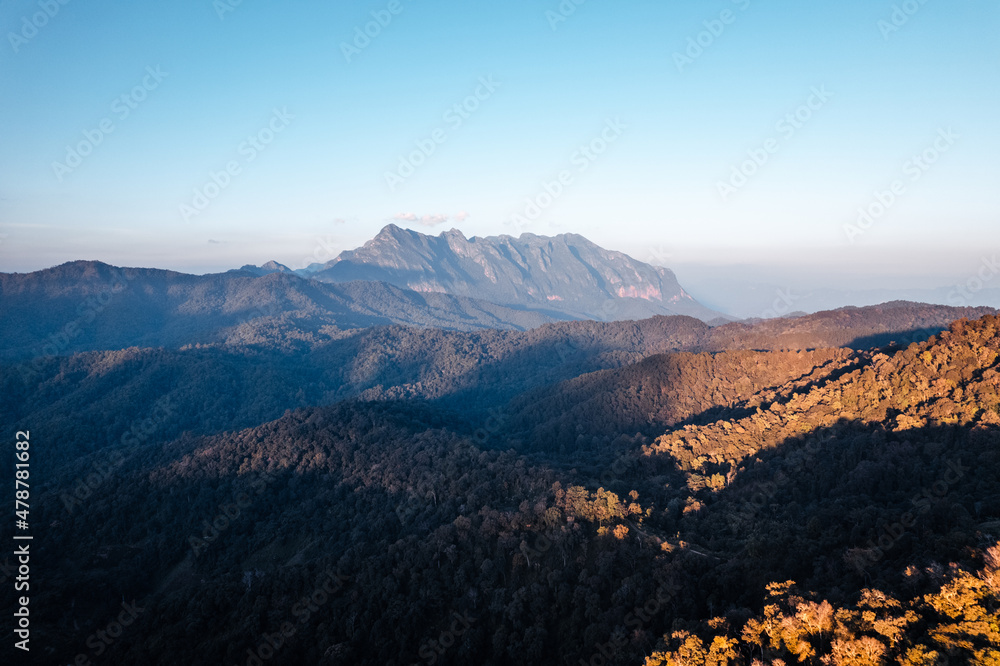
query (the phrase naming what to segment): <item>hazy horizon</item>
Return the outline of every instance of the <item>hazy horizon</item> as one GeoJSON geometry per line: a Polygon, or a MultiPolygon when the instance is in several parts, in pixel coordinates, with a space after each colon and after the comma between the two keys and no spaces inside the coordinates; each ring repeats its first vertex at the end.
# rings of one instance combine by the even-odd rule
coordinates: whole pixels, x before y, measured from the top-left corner
{"type": "MultiPolygon", "coordinates": [[[[864,306],[899,300],[958,306],[986,306],[1000,308],[1000,282],[991,281],[1000,271],[996,254],[971,251],[952,255],[952,271],[930,276],[919,266],[933,257],[911,255],[906,274],[898,266],[888,265],[870,250],[866,258],[880,271],[869,274],[817,267],[802,257],[787,257],[784,263],[761,263],[748,253],[739,262],[731,257],[701,262],[676,257],[666,246],[653,246],[630,252],[612,246],[604,249],[623,252],[635,259],[673,270],[684,288],[703,304],[726,315],[742,318],[768,318],[798,312],[808,313],[847,306],[864,306]]],[[[324,264],[341,252],[332,236],[315,239],[314,254],[294,261],[275,254],[259,255],[249,262],[237,258],[232,263],[198,266],[179,258],[157,265],[148,265],[127,259],[114,261],[101,257],[74,257],[66,261],[89,260],[125,267],[162,269],[198,275],[221,273],[248,265],[260,265],[273,260],[294,270],[307,267],[311,263],[324,264]]],[[[443,231],[409,227],[400,219],[391,224],[427,235],[440,236],[443,231]]],[[[341,250],[356,249],[370,238],[341,250]]],[[[48,269],[58,264],[32,270],[48,269]]]]}
{"type": "Polygon", "coordinates": [[[320,247],[331,256],[362,244],[389,221],[431,233],[458,226],[467,236],[578,233],[602,246],[691,275],[719,270],[727,280],[744,281],[773,266],[779,282],[822,282],[827,289],[900,288],[899,282],[941,289],[972,275],[1000,244],[1000,191],[993,187],[994,157],[999,151],[996,27],[1000,8],[990,3],[915,3],[903,13],[893,2],[852,2],[792,9],[746,0],[691,6],[525,3],[471,8],[456,2],[421,5],[398,1],[339,7],[309,1],[293,7],[221,2],[192,7],[100,8],[70,3],[39,19],[35,7],[4,3],[0,13],[10,29],[0,56],[0,89],[20,103],[0,108],[6,142],[0,161],[0,270],[25,272],[79,258],[205,273],[274,259],[298,269],[320,247]]]}

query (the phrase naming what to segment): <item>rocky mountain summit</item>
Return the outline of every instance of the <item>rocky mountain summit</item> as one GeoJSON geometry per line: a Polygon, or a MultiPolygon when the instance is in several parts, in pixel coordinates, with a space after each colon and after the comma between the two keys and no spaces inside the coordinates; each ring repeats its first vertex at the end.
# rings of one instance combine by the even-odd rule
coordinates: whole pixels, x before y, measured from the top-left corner
{"type": "Polygon", "coordinates": [[[309,276],[318,281],[333,283],[361,280],[382,281],[418,292],[439,292],[485,300],[507,306],[556,312],[578,318],[605,320],[635,319],[658,315],[684,314],[710,322],[721,315],[700,304],[681,287],[672,271],[640,262],[622,253],[603,249],[577,233],[548,237],[525,233],[516,238],[508,235],[467,238],[456,228],[433,237],[391,224],[358,249],[346,251],[309,276]]]}

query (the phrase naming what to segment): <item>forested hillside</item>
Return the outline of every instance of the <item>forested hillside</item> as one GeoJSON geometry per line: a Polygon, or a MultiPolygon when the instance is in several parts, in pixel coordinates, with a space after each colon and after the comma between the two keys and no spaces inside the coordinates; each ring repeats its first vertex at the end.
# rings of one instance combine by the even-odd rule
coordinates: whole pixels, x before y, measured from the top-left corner
{"type": "Polygon", "coordinates": [[[214,346],[173,351],[136,349],[47,360],[35,394],[21,376],[5,374],[5,389],[18,389],[17,410],[36,403],[39,423],[54,422],[77,449],[63,461],[47,463],[34,520],[47,528],[36,544],[38,569],[49,572],[36,602],[58,612],[38,621],[39,640],[53,661],[69,663],[79,654],[103,663],[447,664],[726,664],[795,662],[845,664],[991,663],[996,657],[996,546],[1000,536],[1000,320],[990,315],[910,345],[861,350],[679,352],[688,333],[664,319],[619,326],[578,323],[539,328],[517,345],[504,332],[463,334],[387,327],[345,337],[291,367],[270,352],[214,346]],[[133,600],[142,610],[118,640],[105,645],[92,637],[133,600]],[[252,420],[293,406],[279,397],[294,390],[297,376],[303,387],[296,409],[263,424],[252,420]],[[144,405],[133,414],[115,404],[144,405]]]}
{"type": "Polygon", "coordinates": [[[586,347],[620,345],[640,354],[651,329],[685,329],[685,336],[660,349],[712,350],[727,349],[800,349],[847,346],[866,348],[894,341],[905,343],[936,333],[956,318],[978,318],[995,311],[989,308],[954,307],[898,302],[863,308],[848,308],[795,318],[711,326],[690,316],[640,318],[648,314],[628,312],[629,301],[649,302],[628,296],[613,300],[600,318],[639,321],[565,321],[577,316],[539,304],[533,306],[503,305],[481,298],[432,291],[418,292],[383,282],[356,281],[327,284],[285,272],[234,271],[199,276],[154,269],[120,268],[97,262],[78,261],[27,274],[0,273],[0,361],[9,362],[94,351],[115,351],[130,347],[179,349],[189,345],[222,346],[238,350],[253,349],[298,354],[350,337],[367,328],[399,326],[470,333],[516,345],[544,339],[580,342],[586,347]],[[658,323],[666,318],[678,323],[658,323]]]}
{"type": "Polygon", "coordinates": [[[440,293],[421,293],[378,282],[349,282],[333,286],[278,272],[263,275],[242,271],[203,275],[191,275],[156,269],[114,267],[100,262],[79,261],[28,274],[0,273],[0,312],[6,325],[0,331],[0,358],[14,359],[95,350],[114,350],[131,346],[179,347],[188,344],[267,342],[270,347],[294,350],[311,340],[336,338],[340,330],[395,324],[465,330],[492,328],[523,330],[570,317],[553,313],[512,308],[486,301],[440,293]]]}
{"type": "Polygon", "coordinates": [[[853,354],[845,349],[770,352],[746,351],[658,354],[619,369],[598,371],[523,394],[512,401],[507,410],[510,415],[509,431],[529,442],[536,442],[547,451],[566,453],[585,448],[589,455],[599,455],[608,448],[606,438],[622,434],[654,436],[670,426],[688,419],[710,419],[713,413],[724,415],[739,407],[754,408],[759,404],[758,392],[801,377],[825,374],[831,367],[838,367],[853,354]]]}
{"type": "MultiPolygon", "coordinates": [[[[0,405],[0,416],[19,428],[43,421],[68,453],[93,450],[116,442],[165,404],[173,407],[172,418],[160,418],[143,441],[166,441],[185,431],[204,434],[255,425],[281,416],[286,409],[329,404],[352,397],[371,399],[427,399],[462,414],[461,420],[474,424],[522,393],[579,377],[578,383],[554,389],[557,404],[563,391],[605,403],[603,418],[572,426],[586,429],[585,437],[642,433],[654,436],[656,428],[674,423],[648,387],[667,385],[651,365],[628,372],[619,379],[615,376],[587,378],[580,375],[601,370],[622,368],[656,354],[750,349],[822,349],[876,337],[886,342],[920,337],[925,329],[938,332],[957,316],[986,314],[986,308],[950,308],[902,303],[817,314],[791,320],[710,327],[690,317],[660,317],[634,322],[569,322],[545,325],[526,331],[481,330],[468,332],[392,326],[340,330],[331,326],[318,333],[266,317],[235,325],[224,340],[209,344],[190,342],[178,347],[133,347],[0,363],[0,386],[6,399],[0,405]],[[611,405],[624,407],[624,411],[610,415],[611,405]],[[644,394],[633,405],[632,392],[644,394]]],[[[707,408],[735,399],[734,389],[722,386],[740,366],[735,365],[718,380],[704,388],[719,395],[701,395],[703,377],[693,384],[670,382],[669,391],[685,392],[689,411],[697,405],[707,408]]],[[[563,406],[554,407],[549,421],[562,419],[563,406]]],[[[750,357],[749,365],[768,366],[770,362],[750,357]]],[[[514,413],[529,405],[523,401],[511,406],[514,413]]],[[[522,429],[528,426],[511,415],[511,423],[522,429]]],[[[677,410],[677,394],[673,395],[668,410],[677,410]]],[[[539,421],[529,427],[561,427],[539,421]]],[[[800,360],[793,362],[803,373],[809,370],[800,360]]],[[[528,400],[548,400],[543,393],[528,400]]]]}

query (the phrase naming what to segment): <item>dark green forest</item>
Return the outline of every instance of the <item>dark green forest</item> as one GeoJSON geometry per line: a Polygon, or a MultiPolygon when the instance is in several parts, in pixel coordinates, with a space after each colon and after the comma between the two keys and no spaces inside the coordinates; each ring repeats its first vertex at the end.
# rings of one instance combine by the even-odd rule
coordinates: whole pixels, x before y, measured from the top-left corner
{"type": "Polygon", "coordinates": [[[687,317],[659,317],[638,322],[564,322],[521,331],[455,331],[388,326],[300,334],[297,343],[269,316],[241,324],[214,342],[104,349],[7,362],[2,366],[3,418],[12,431],[31,429],[33,492],[33,658],[52,664],[685,664],[1000,664],[1000,317],[952,318],[953,309],[891,304],[795,318],[710,327],[687,317]]]}

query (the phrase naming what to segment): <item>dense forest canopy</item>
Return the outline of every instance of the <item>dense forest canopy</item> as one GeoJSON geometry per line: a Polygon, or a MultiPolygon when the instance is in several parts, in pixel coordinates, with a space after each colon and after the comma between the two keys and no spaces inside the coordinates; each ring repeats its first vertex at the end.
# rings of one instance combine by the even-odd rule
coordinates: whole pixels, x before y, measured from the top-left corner
{"type": "Polygon", "coordinates": [[[139,346],[12,362],[3,366],[4,419],[37,440],[34,563],[43,581],[32,593],[37,641],[46,663],[393,664],[871,664],[1000,663],[1000,480],[1000,319],[990,314],[923,333],[948,313],[900,305],[714,328],[687,318],[551,324],[527,331],[448,331],[390,326],[338,332],[288,348],[287,336],[256,327],[246,340],[157,348],[139,346]],[[121,616],[129,621],[113,639],[106,630],[121,616]]]}

